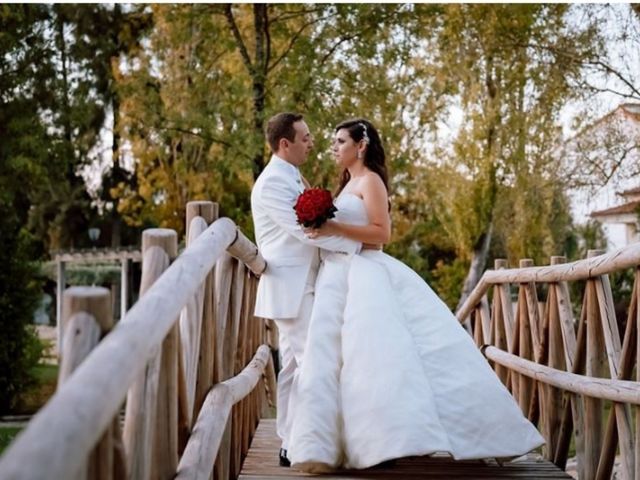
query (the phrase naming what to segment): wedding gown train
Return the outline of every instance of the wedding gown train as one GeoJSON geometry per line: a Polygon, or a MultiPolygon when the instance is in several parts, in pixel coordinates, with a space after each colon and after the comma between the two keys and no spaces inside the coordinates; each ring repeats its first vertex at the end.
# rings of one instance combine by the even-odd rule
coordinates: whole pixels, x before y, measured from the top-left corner
{"type": "MultiPolygon", "coordinates": [[[[532,424],[524,417],[515,401],[497,377],[468,334],[447,307],[418,275],[401,262],[380,251],[365,250],[358,255],[327,254],[320,269],[304,357],[290,405],[293,409],[288,455],[294,468],[312,472],[323,472],[337,467],[366,468],[392,458],[447,452],[456,459],[466,459],[519,456],[543,444],[544,440],[532,424]]],[[[344,192],[336,200],[337,220],[354,224],[367,224],[367,217],[362,198],[344,192]]]]}

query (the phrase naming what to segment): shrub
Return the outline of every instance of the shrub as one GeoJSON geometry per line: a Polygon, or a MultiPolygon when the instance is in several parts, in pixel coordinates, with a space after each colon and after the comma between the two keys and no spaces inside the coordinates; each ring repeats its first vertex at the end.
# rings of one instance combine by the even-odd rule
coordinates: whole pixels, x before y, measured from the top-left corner
{"type": "Polygon", "coordinates": [[[25,231],[21,228],[13,210],[10,206],[0,201],[0,412],[7,412],[13,407],[20,393],[35,382],[31,370],[38,362],[43,348],[30,324],[41,294],[36,265],[30,258],[30,240],[25,231]]]}

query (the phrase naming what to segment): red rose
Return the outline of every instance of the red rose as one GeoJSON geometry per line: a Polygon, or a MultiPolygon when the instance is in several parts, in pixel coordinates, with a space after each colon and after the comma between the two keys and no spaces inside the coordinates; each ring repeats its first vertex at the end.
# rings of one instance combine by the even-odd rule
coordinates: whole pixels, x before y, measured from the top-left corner
{"type": "Polygon", "coordinates": [[[328,190],[316,187],[308,189],[301,193],[298,198],[294,207],[297,217],[297,222],[305,227],[318,228],[329,219],[334,217],[337,209],[333,204],[332,195],[328,190]]]}

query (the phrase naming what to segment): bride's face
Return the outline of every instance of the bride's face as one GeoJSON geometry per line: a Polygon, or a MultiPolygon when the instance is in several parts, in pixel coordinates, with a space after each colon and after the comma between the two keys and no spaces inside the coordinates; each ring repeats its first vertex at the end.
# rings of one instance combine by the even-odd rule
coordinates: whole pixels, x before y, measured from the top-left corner
{"type": "Polygon", "coordinates": [[[348,168],[355,164],[358,160],[357,155],[359,146],[351,137],[347,129],[341,129],[336,132],[333,140],[331,150],[335,158],[337,165],[342,168],[348,168]]]}

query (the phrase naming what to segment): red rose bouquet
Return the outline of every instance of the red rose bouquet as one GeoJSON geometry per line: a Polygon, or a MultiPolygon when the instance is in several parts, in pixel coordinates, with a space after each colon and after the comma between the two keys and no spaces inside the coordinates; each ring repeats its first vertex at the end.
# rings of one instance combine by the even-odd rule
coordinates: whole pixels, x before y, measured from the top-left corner
{"type": "Polygon", "coordinates": [[[328,219],[333,218],[337,209],[334,205],[331,193],[325,189],[316,187],[304,190],[299,196],[294,207],[296,214],[298,223],[305,227],[320,228],[328,219]]]}

